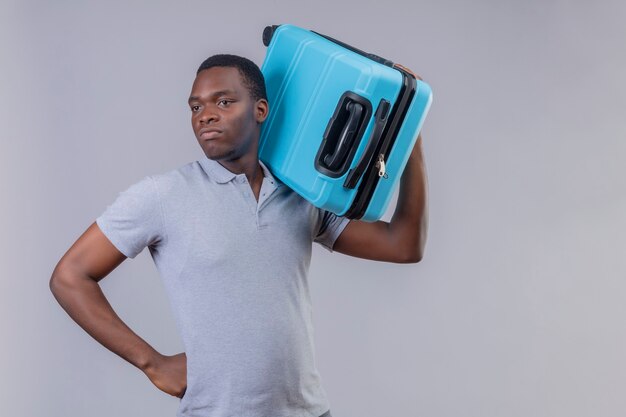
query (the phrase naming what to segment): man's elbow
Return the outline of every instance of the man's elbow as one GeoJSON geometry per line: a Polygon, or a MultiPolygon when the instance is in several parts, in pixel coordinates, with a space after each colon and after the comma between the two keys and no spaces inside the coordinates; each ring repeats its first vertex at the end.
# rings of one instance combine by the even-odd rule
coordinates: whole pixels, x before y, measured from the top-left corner
{"type": "Polygon", "coordinates": [[[420,262],[423,258],[423,247],[413,247],[406,250],[400,252],[400,256],[396,262],[399,263],[416,263],[420,262]]]}
{"type": "Polygon", "coordinates": [[[422,259],[422,254],[414,254],[414,255],[404,258],[401,263],[419,263],[422,259]]]}
{"type": "Polygon", "coordinates": [[[71,269],[65,267],[64,263],[59,263],[54,270],[51,275],[49,282],[49,288],[52,293],[57,299],[65,292],[75,287],[78,280],[76,273],[71,269]]]}
{"type": "Polygon", "coordinates": [[[53,295],[57,298],[60,291],[67,287],[67,281],[64,277],[64,275],[60,269],[58,265],[57,266],[51,275],[49,282],[49,288],[53,295]]]}
{"type": "Polygon", "coordinates": [[[421,251],[417,252],[416,252],[412,258],[411,257],[409,263],[418,263],[422,261],[423,257],[423,252],[421,251]]]}
{"type": "Polygon", "coordinates": [[[417,232],[409,234],[403,234],[397,238],[393,238],[390,247],[393,247],[394,256],[395,260],[392,262],[401,263],[417,263],[422,261],[427,239],[426,229],[424,227],[418,228],[417,232]]]}

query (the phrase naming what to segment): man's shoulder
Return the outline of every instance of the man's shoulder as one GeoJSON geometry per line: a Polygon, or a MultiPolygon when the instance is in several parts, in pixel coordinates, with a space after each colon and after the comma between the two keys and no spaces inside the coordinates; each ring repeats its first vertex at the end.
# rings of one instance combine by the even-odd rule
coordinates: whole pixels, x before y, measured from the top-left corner
{"type": "Polygon", "coordinates": [[[193,187],[203,180],[203,171],[198,161],[194,161],[168,171],[153,174],[149,176],[154,182],[161,195],[164,196],[179,192],[183,192],[193,187]]]}

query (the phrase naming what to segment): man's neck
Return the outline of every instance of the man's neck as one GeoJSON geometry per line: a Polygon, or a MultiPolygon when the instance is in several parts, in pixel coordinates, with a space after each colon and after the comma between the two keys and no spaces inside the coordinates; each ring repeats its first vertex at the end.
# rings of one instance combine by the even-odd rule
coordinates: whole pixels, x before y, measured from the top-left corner
{"type": "Polygon", "coordinates": [[[246,175],[247,179],[250,184],[256,184],[262,182],[264,175],[263,170],[259,162],[258,156],[255,156],[247,158],[240,158],[236,160],[228,161],[216,161],[231,172],[238,175],[243,173],[246,175]]]}

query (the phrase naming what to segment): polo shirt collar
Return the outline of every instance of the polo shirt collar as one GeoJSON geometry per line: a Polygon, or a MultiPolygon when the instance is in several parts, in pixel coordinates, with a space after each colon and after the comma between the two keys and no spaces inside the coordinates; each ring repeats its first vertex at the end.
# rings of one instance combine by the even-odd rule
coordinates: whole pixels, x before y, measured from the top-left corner
{"type": "MultiPolygon", "coordinates": [[[[233,173],[216,161],[208,158],[206,155],[198,161],[208,175],[218,183],[226,183],[231,181],[241,174],[237,174],[233,173]]],[[[263,171],[265,177],[267,178],[278,187],[282,185],[281,181],[277,180],[263,162],[259,159],[259,163],[263,171]]]]}

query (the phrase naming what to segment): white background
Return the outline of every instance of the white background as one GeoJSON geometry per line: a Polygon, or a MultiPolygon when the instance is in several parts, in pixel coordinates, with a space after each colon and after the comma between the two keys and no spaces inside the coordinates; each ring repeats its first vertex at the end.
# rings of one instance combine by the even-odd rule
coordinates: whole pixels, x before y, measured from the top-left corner
{"type": "MultiPolygon", "coordinates": [[[[198,65],[214,52],[245,55],[261,65],[265,52],[260,36],[266,24],[291,23],[323,33],[413,68],[433,87],[434,101],[423,130],[430,185],[430,235],[423,262],[412,265],[377,263],[329,253],[316,245],[310,274],[318,365],[334,417],[417,416],[443,417],[560,416],[621,416],[626,408],[625,314],[626,282],[626,140],[626,3],[615,0],[601,2],[565,1],[361,1],[157,2],[3,1],[0,6],[0,341],[0,415],[18,417],[174,416],[179,400],[157,390],[140,371],[96,343],[64,313],[47,288],[50,275],[59,258],[120,191],[147,175],[168,171],[203,156],[192,132],[186,100],[198,65]]],[[[147,250],[134,260],[125,262],[101,283],[108,299],[130,327],[165,355],[178,353],[182,348],[162,285],[147,250]]]]}

